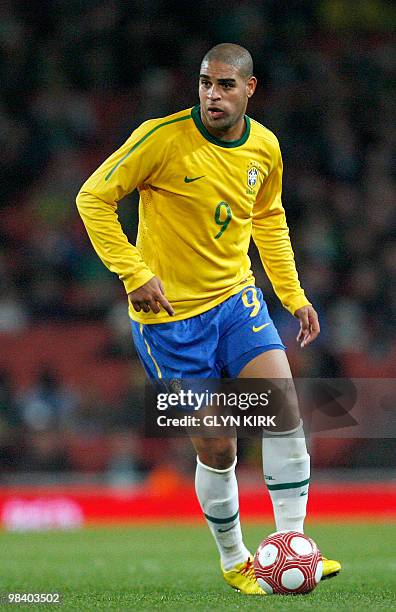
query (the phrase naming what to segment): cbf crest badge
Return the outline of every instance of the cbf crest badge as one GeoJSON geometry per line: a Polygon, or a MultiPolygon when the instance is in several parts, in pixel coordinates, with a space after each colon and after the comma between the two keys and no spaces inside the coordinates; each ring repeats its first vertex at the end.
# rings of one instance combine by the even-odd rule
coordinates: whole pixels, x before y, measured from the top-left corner
{"type": "Polygon", "coordinates": [[[259,176],[259,163],[252,161],[249,165],[247,171],[247,186],[246,193],[249,195],[255,195],[259,176]]]}

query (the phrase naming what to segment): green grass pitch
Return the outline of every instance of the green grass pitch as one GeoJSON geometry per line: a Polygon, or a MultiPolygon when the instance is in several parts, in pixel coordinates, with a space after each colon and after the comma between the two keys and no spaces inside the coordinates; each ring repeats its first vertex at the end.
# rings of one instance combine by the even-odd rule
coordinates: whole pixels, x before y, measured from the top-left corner
{"type": "MultiPolygon", "coordinates": [[[[396,610],[396,524],[316,523],[308,526],[307,533],[316,540],[324,554],[339,559],[343,564],[343,571],[338,577],[321,583],[313,593],[305,596],[286,596],[245,597],[230,589],[221,579],[215,546],[205,525],[200,523],[195,525],[137,525],[132,527],[94,528],[68,532],[18,533],[1,533],[1,592],[61,592],[63,599],[63,605],[23,605],[24,609],[40,608],[66,610],[189,610],[193,611],[256,610],[354,610],[396,610]]],[[[244,530],[246,543],[254,550],[263,537],[272,529],[270,525],[247,524],[244,530]]]]}

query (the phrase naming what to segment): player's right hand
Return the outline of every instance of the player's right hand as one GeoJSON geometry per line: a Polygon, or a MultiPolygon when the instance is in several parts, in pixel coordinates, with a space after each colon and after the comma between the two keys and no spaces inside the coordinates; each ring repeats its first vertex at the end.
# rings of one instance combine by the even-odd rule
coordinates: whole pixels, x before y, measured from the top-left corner
{"type": "Polygon", "coordinates": [[[160,305],[170,316],[174,316],[175,313],[172,307],[166,298],[163,285],[161,281],[158,277],[155,276],[146,283],[137,289],[129,293],[128,296],[136,312],[140,312],[142,310],[147,313],[151,311],[156,314],[160,312],[160,305]]]}

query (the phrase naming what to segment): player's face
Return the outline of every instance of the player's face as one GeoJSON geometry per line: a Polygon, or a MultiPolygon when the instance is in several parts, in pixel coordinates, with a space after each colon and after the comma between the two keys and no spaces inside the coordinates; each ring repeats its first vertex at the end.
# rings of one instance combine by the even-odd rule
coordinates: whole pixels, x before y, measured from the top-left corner
{"type": "Polygon", "coordinates": [[[199,94],[201,109],[201,117],[204,124],[210,133],[220,138],[231,140],[241,137],[245,128],[244,123],[244,117],[248,100],[254,93],[257,81],[254,77],[246,78],[241,75],[236,67],[216,61],[202,62],[200,75],[199,94]]]}

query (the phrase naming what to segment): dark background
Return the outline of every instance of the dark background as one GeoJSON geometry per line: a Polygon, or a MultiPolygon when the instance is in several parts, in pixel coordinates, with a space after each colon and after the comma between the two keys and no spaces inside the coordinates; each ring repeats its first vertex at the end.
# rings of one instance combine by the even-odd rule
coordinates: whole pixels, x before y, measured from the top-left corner
{"type": "MultiPolygon", "coordinates": [[[[91,247],[75,208],[75,197],[84,179],[144,120],[181,110],[197,102],[197,77],[202,56],[212,45],[226,41],[242,44],[252,52],[259,84],[247,112],[278,135],[284,159],[284,200],[301,282],[320,315],[322,334],[315,344],[302,352],[296,344],[297,322],[284,310],[273,295],[253,249],[252,256],[258,284],[262,286],[297,377],[394,377],[396,359],[395,132],[394,122],[396,62],[391,34],[395,21],[395,5],[384,0],[250,1],[185,2],[153,0],[136,2],[63,0],[19,2],[3,0],[0,9],[0,215],[0,478],[5,482],[26,478],[55,479],[77,472],[89,478],[126,482],[145,479],[166,465],[170,472],[190,472],[195,460],[186,440],[147,440],[142,437],[143,418],[140,408],[144,377],[131,342],[126,299],[121,283],[104,268],[91,247]]],[[[348,439],[312,440],[312,455],[317,468],[385,468],[394,463],[393,439],[348,439]]],[[[129,197],[118,207],[125,230],[133,241],[137,226],[136,195],[129,197]]],[[[241,466],[250,471],[259,470],[258,445],[244,442],[239,453],[241,466]]],[[[381,423],[395,407],[388,403],[385,411],[373,404],[381,423]]]]}

